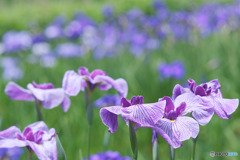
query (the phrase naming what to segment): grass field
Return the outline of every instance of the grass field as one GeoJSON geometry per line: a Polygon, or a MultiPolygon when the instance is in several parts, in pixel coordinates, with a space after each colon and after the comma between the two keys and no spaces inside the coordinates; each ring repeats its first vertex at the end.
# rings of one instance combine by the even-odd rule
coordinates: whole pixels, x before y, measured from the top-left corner
{"type": "MultiPolygon", "coordinates": [[[[81,58],[63,59],[59,59],[55,68],[43,68],[39,65],[26,63],[26,54],[21,54],[21,66],[24,71],[24,78],[16,83],[24,87],[29,83],[33,81],[40,83],[51,82],[57,87],[61,87],[63,75],[68,70],[77,70],[79,66],[86,66],[90,71],[96,68],[102,69],[115,79],[121,77],[127,80],[129,86],[128,99],[136,95],[140,95],[144,96],[144,102],[156,102],[160,97],[167,96],[171,96],[172,90],[176,83],[184,84],[188,78],[195,79],[199,84],[204,80],[208,81],[217,78],[221,82],[223,96],[227,98],[239,98],[240,94],[240,85],[239,81],[240,77],[240,30],[232,32],[221,32],[206,38],[197,37],[194,41],[188,42],[172,42],[170,39],[163,42],[161,49],[152,53],[136,57],[127,52],[120,54],[113,58],[105,58],[101,60],[95,60],[90,53],[81,58]],[[170,62],[174,60],[180,60],[184,62],[186,69],[186,77],[182,80],[168,79],[164,81],[160,81],[157,69],[158,64],[165,61],[170,62]]],[[[0,35],[9,30],[23,30],[28,29],[29,24],[36,22],[42,27],[49,23],[55,16],[61,13],[70,18],[75,11],[81,10],[97,21],[102,21],[101,10],[102,4],[110,3],[114,5],[118,13],[124,12],[134,6],[138,6],[148,13],[151,13],[149,0],[132,0],[129,4],[127,0],[115,1],[106,0],[98,1],[40,1],[17,1],[12,0],[11,2],[0,2],[0,35]]],[[[49,128],[55,128],[59,134],[63,146],[69,160],[79,159],[81,152],[85,157],[87,150],[87,124],[83,99],[83,93],[75,97],[71,97],[72,104],[68,112],[64,113],[60,107],[50,110],[42,109],[44,120],[49,128]]],[[[240,112],[238,108],[230,120],[224,120],[215,115],[209,124],[200,127],[200,131],[199,138],[196,150],[196,159],[200,160],[205,159],[210,159],[209,153],[212,151],[219,152],[236,152],[240,153],[240,112]]],[[[13,125],[17,125],[22,129],[36,120],[34,103],[30,102],[16,101],[10,100],[4,93],[4,87],[8,83],[0,78],[0,130],[3,130],[13,125]]],[[[119,117],[119,127],[116,133],[110,135],[110,143],[107,149],[110,150],[118,151],[123,155],[131,156],[128,128],[122,118],[119,117]]],[[[95,109],[94,112],[93,134],[91,153],[96,153],[103,150],[103,140],[104,134],[107,129],[102,122],[99,116],[99,109],[95,109]]],[[[140,128],[137,133],[139,144],[139,160],[146,160],[151,159],[152,154],[151,139],[152,132],[150,128],[140,128]]],[[[190,159],[191,140],[183,142],[183,147],[176,150],[176,159],[181,160],[190,159]]],[[[185,0],[179,1],[171,0],[166,3],[173,9],[185,9],[192,5],[185,0]]],[[[160,137],[160,159],[168,159],[168,145],[166,141],[160,137]]],[[[107,93],[116,93],[113,89],[107,92],[96,90],[93,95],[93,99],[96,99],[107,93]]],[[[219,159],[227,159],[232,160],[234,157],[216,157],[219,159]]],[[[198,0],[196,6],[206,1],[202,1],[198,0]]],[[[27,156],[26,152],[23,159],[27,156]]]]}

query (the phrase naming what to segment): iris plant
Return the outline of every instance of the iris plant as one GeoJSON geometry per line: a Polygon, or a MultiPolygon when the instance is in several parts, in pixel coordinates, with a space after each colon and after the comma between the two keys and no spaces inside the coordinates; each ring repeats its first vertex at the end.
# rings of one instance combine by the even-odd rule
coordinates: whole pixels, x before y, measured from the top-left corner
{"type": "Polygon", "coordinates": [[[137,140],[135,131],[136,132],[139,126],[140,127],[153,127],[156,122],[162,117],[158,116],[163,114],[163,109],[165,105],[165,101],[160,101],[155,103],[143,104],[143,97],[141,96],[134,97],[129,101],[123,97],[121,101],[122,102],[122,106],[117,106],[105,107],[100,110],[100,116],[104,124],[109,127],[108,131],[112,133],[116,132],[116,131],[118,127],[118,123],[117,116],[121,115],[126,122],[129,127],[130,137],[131,146],[133,154],[133,158],[137,160],[137,140]]]}
{"type": "Polygon", "coordinates": [[[57,160],[57,149],[55,135],[55,129],[51,128],[49,131],[47,126],[44,122],[40,121],[27,126],[23,131],[24,132],[19,131],[21,130],[15,126],[13,126],[5,130],[0,132],[0,148],[4,148],[23,147],[27,147],[29,154],[30,159],[32,160],[32,153],[34,152],[39,159],[42,160],[57,160]]]}
{"type": "Polygon", "coordinates": [[[63,83],[62,81],[63,88],[68,95],[72,96],[76,96],[80,91],[84,91],[85,95],[85,103],[87,111],[86,110],[87,115],[88,125],[88,157],[89,159],[90,149],[90,138],[91,128],[93,117],[93,113],[92,94],[95,89],[95,88],[99,88],[101,90],[109,90],[110,88],[114,88],[119,94],[122,98],[127,96],[128,88],[127,83],[124,79],[120,78],[115,80],[109,76],[108,77],[107,73],[99,69],[97,69],[89,73],[88,69],[84,67],[80,67],[78,70],[78,73],[74,72],[73,70],[69,71],[66,72],[63,78],[63,83]]]}
{"type": "Polygon", "coordinates": [[[8,95],[10,99],[28,101],[35,101],[38,118],[38,120],[42,120],[42,116],[41,112],[40,107],[41,106],[47,109],[51,109],[61,104],[64,112],[67,112],[70,106],[70,101],[69,97],[64,91],[62,88],[54,88],[54,85],[50,83],[38,84],[34,82],[27,85],[27,89],[25,89],[13,82],[9,82],[5,88],[5,94],[7,94],[8,95]]]}

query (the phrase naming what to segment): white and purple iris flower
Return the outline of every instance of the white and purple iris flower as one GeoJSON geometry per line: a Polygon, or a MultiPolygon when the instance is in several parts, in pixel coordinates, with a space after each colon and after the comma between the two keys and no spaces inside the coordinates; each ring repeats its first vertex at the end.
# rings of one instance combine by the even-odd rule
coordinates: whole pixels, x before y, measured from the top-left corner
{"type": "Polygon", "coordinates": [[[127,83],[124,79],[120,78],[115,80],[107,75],[107,73],[99,69],[97,69],[89,73],[87,68],[83,67],[78,68],[78,73],[72,70],[66,72],[64,76],[62,84],[65,91],[68,95],[72,96],[76,96],[80,91],[84,91],[88,87],[91,92],[97,87],[101,90],[109,90],[110,88],[114,88],[119,94],[122,97],[127,97],[128,87],[127,83]]]}
{"type": "Polygon", "coordinates": [[[5,94],[7,94],[8,95],[10,99],[28,101],[36,101],[36,102],[41,104],[44,108],[49,109],[55,108],[56,107],[61,104],[64,112],[67,112],[70,106],[70,102],[71,104],[69,97],[64,91],[62,88],[54,88],[54,85],[50,83],[38,84],[35,83],[35,82],[27,84],[27,89],[25,89],[13,82],[9,82],[6,87],[5,90],[5,94]]]}
{"type": "Polygon", "coordinates": [[[164,97],[160,99],[159,98],[159,102],[166,102],[166,105],[161,109],[165,111],[164,112],[163,114],[159,114],[158,117],[160,118],[157,122],[154,127],[154,130],[164,138],[169,144],[171,146],[174,148],[177,148],[182,146],[182,141],[188,140],[190,138],[196,138],[199,132],[199,126],[198,122],[191,117],[185,116],[187,113],[186,111],[188,107],[186,103],[185,102],[185,97],[181,96],[178,96],[174,101],[169,97],[164,97]]]}
{"type": "Polygon", "coordinates": [[[118,127],[118,123],[117,116],[120,114],[127,123],[128,126],[130,120],[135,123],[135,131],[136,131],[138,127],[149,127],[153,128],[156,122],[157,122],[161,119],[161,115],[163,115],[163,109],[165,105],[165,101],[160,101],[155,103],[143,104],[143,97],[141,96],[134,97],[129,101],[123,97],[121,101],[122,102],[122,106],[117,106],[105,107],[100,110],[100,116],[104,124],[109,127],[109,132],[112,133],[116,132],[116,131],[118,127]]]}
{"type": "Polygon", "coordinates": [[[26,147],[25,146],[28,148],[29,152],[33,151],[40,160],[57,160],[57,149],[55,135],[55,129],[51,128],[49,131],[47,126],[44,122],[40,121],[32,124],[26,127],[23,132],[19,131],[21,130],[15,126],[13,126],[5,130],[0,132],[0,148],[26,147]]]}
{"type": "Polygon", "coordinates": [[[184,95],[189,101],[190,109],[192,113],[192,116],[200,123],[198,124],[204,125],[208,123],[211,119],[214,113],[218,115],[221,118],[225,119],[229,119],[231,118],[230,114],[231,114],[235,111],[239,104],[239,100],[237,99],[224,99],[220,90],[221,86],[218,81],[219,80],[215,79],[209,82],[201,84],[197,86],[195,81],[191,79],[188,80],[189,88],[184,88],[180,85],[176,85],[173,91],[173,98],[175,98],[179,96],[180,95],[184,95]],[[196,104],[200,104],[194,102],[201,101],[203,107],[196,106],[196,104]]]}

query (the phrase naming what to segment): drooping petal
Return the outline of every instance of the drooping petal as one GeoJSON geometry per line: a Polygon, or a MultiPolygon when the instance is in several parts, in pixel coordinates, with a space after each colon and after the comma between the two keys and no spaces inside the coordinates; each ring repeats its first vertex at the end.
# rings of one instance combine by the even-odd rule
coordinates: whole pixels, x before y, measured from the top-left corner
{"type": "Polygon", "coordinates": [[[239,104],[239,100],[237,99],[229,99],[217,98],[213,98],[214,104],[214,112],[220,117],[224,119],[228,119],[231,118],[230,114],[231,114],[235,111],[239,104]]]}
{"type": "Polygon", "coordinates": [[[65,96],[64,90],[62,88],[50,89],[43,89],[33,88],[35,87],[31,84],[28,84],[27,88],[30,90],[36,99],[42,102],[42,105],[44,108],[51,109],[55,107],[56,107],[62,103],[65,96]]]}
{"type": "Polygon", "coordinates": [[[173,133],[176,138],[180,141],[184,141],[187,140],[192,137],[192,138],[196,138],[199,132],[199,126],[198,122],[193,119],[194,118],[183,116],[179,116],[173,123],[173,133]]]}
{"type": "Polygon", "coordinates": [[[86,77],[79,75],[73,71],[68,71],[66,72],[65,72],[62,83],[62,86],[66,93],[70,96],[76,96],[80,91],[84,91],[84,90],[86,86],[86,82],[84,78],[86,77]]]}
{"type": "Polygon", "coordinates": [[[34,97],[32,96],[31,91],[24,89],[15,83],[13,82],[9,82],[5,88],[5,94],[7,94],[8,95],[10,99],[19,100],[30,101],[34,101],[34,97]]]}
{"type": "Polygon", "coordinates": [[[19,140],[16,138],[14,139],[0,139],[0,148],[9,148],[18,147],[22,147],[26,146],[26,142],[21,140],[19,140]]]}
{"type": "Polygon", "coordinates": [[[14,138],[13,139],[17,137],[17,134],[21,134],[21,133],[20,129],[15,126],[13,126],[9,128],[0,132],[0,139],[10,138],[14,138]]]}
{"type": "Polygon", "coordinates": [[[115,80],[112,78],[108,76],[96,76],[92,82],[90,83],[95,84],[100,83],[100,89],[104,89],[103,88],[101,85],[107,86],[108,87],[103,90],[110,89],[112,87],[118,92],[121,97],[125,97],[127,96],[128,88],[127,83],[124,79],[120,78],[116,80],[115,80]]]}
{"type": "Polygon", "coordinates": [[[173,132],[173,122],[172,122],[168,119],[165,118],[161,119],[156,123],[154,128],[157,133],[159,134],[166,140],[168,144],[174,148],[178,148],[182,146],[182,142],[178,140],[174,133],[173,132]]]}
{"type": "Polygon", "coordinates": [[[57,151],[55,138],[53,137],[51,140],[47,141],[46,140],[43,144],[39,144],[29,141],[26,142],[28,146],[32,149],[38,158],[40,160],[57,160],[57,151]]]}
{"type": "Polygon", "coordinates": [[[110,107],[105,107],[100,110],[100,116],[104,124],[109,127],[109,132],[112,133],[116,132],[117,128],[118,128],[118,124],[117,115],[119,115],[121,113],[121,109],[124,107],[121,106],[114,106],[110,107]]]}
{"type": "Polygon", "coordinates": [[[71,104],[71,100],[70,100],[69,96],[65,96],[63,101],[61,105],[62,105],[62,108],[64,112],[67,112],[71,104]]]}
{"type": "Polygon", "coordinates": [[[159,102],[147,104],[141,104],[129,106],[122,109],[120,114],[125,120],[129,120],[135,123],[137,123],[136,124],[135,128],[137,129],[139,127],[153,127],[156,122],[163,117],[163,113],[164,111],[163,109],[166,103],[165,101],[161,101],[159,102]]]}
{"type": "Polygon", "coordinates": [[[126,81],[127,80],[125,80],[121,78],[117,79],[116,79],[114,84],[113,87],[114,89],[118,91],[119,95],[122,97],[127,97],[128,91],[128,85],[126,81]]]}
{"type": "Polygon", "coordinates": [[[181,115],[185,115],[188,113],[192,113],[192,116],[202,125],[206,125],[211,119],[214,113],[213,105],[209,98],[207,97],[201,97],[192,93],[184,93],[176,98],[174,103],[177,107],[178,106],[183,102],[187,103],[186,104],[186,108],[181,114],[181,115]]]}

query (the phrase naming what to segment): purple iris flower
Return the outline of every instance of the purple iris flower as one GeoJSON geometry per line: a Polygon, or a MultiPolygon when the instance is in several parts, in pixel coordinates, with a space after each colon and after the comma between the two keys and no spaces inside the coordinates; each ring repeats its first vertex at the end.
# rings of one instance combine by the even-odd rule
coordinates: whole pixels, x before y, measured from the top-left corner
{"type": "Polygon", "coordinates": [[[116,106],[121,105],[121,97],[118,95],[108,95],[110,94],[106,95],[102,97],[95,101],[95,106],[98,108],[110,106],[116,106]]]}
{"type": "Polygon", "coordinates": [[[64,75],[62,84],[65,91],[68,95],[72,96],[76,96],[80,91],[84,91],[86,87],[89,87],[90,91],[92,91],[97,87],[101,90],[109,90],[110,88],[114,88],[119,94],[120,96],[125,97],[127,96],[128,88],[127,83],[124,79],[120,78],[115,80],[107,75],[107,73],[99,69],[97,69],[89,73],[87,68],[83,67],[78,68],[78,73],[77,73],[72,70],[65,72],[65,75],[64,75]]]}
{"type": "Polygon", "coordinates": [[[191,108],[190,108],[192,112],[192,116],[201,124],[200,120],[204,119],[206,120],[202,122],[202,125],[206,124],[210,121],[213,114],[214,113],[218,115],[220,117],[224,119],[229,119],[231,118],[230,114],[231,114],[235,111],[239,104],[239,99],[224,99],[220,90],[221,86],[217,79],[215,79],[209,82],[201,84],[197,86],[196,82],[194,80],[190,79],[188,80],[189,88],[184,88],[180,85],[176,85],[173,91],[173,98],[178,97],[178,96],[183,94],[184,95],[190,99],[195,99],[195,101],[202,101],[203,103],[202,104],[206,107],[203,107],[208,109],[203,114],[202,109],[203,108],[198,107],[193,104],[191,108]]]}
{"type": "Polygon", "coordinates": [[[27,89],[25,89],[13,82],[9,82],[5,88],[5,94],[7,94],[8,95],[10,99],[28,101],[36,101],[41,104],[44,108],[49,109],[55,108],[56,107],[61,104],[64,112],[67,112],[70,106],[70,102],[71,103],[69,98],[68,95],[67,96],[62,88],[54,88],[54,85],[50,83],[38,84],[35,83],[35,82],[27,84],[27,89]]]}
{"type": "Polygon", "coordinates": [[[185,75],[185,69],[184,64],[180,61],[174,61],[168,64],[166,63],[161,63],[158,67],[158,71],[159,71],[161,78],[159,79],[163,78],[163,79],[167,78],[171,78],[172,77],[176,79],[182,79],[185,75]]]}
{"type": "Polygon", "coordinates": [[[83,31],[83,27],[80,22],[79,22],[75,20],[71,22],[66,26],[66,27],[64,31],[64,32],[66,36],[66,37],[71,38],[78,38],[82,32],[83,31]]]}
{"type": "Polygon", "coordinates": [[[58,53],[56,54],[64,58],[79,57],[83,55],[83,48],[82,50],[81,46],[78,45],[73,43],[64,43],[59,45],[55,48],[55,52],[58,53]]]}
{"type": "Polygon", "coordinates": [[[22,157],[21,156],[24,152],[24,150],[20,148],[16,147],[12,148],[0,148],[0,159],[3,160],[18,160],[22,157]]]}
{"type": "MultiPolygon", "coordinates": [[[[131,160],[131,158],[127,156],[124,157],[120,155],[120,153],[116,151],[107,151],[105,152],[100,152],[94,155],[90,155],[90,156],[89,160],[131,160]]],[[[86,158],[83,160],[87,160],[86,158]]]]}
{"type": "Polygon", "coordinates": [[[160,120],[155,124],[155,131],[163,137],[173,148],[177,148],[182,146],[182,141],[184,141],[190,138],[190,137],[195,138],[196,138],[199,132],[199,126],[198,122],[191,117],[185,116],[188,112],[185,112],[188,108],[185,97],[181,96],[178,96],[174,101],[169,97],[165,97],[159,100],[159,102],[166,102],[166,104],[164,108],[164,114],[160,115],[159,113],[160,120]]]}
{"type": "Polygon", "coordinates": [[[32,44],[32,40],[31,36],[28,32],[24,31],[18,32],[14,31],[10,31],[6,33],[5,33],[2,38],[4,49],[5,52],[15,52],[28,49],[31,45],[32,44]]]}
{"type": "Polygon", "coordinates": [[[118,123],[117,116],[120,114],[127,123],[128,126],[130,120],[135,123],[135,130],[137,130],[139,126],[140,127],[154,127],[155,123],[159,121],[160,118],[161,120],[161,115],[163,115],[163,109],[165,105],[165,101],[160,101],[155,103],[143,104],[143,97],[141,96],[134,97],[129,101],[124,97],[121,99],[122,105],[123,106],[117,106],[105,107],[100,110],[100,116],[104,124],[109,127],[109,132],[112,133],[116,132],[116,131],[118,127],[118,123]]]}
{"type": "Polygon", "coordinates": [[[26,147],[24,146],[26,146],[30,152],[33,151],[40,160],[57,160],[57,149],[55,135],[56,134],[55,129],[51,128],[49,131],[47,126],[43,121],[39,121],[32,124],[26,127],[22,133],[21,133],[20,129],[15,126],[13,126],[7,129],[0,132],[0,148],[26,147]]]}
{"type": "Polygon", "coordinates": [[[10,57],[3,57],[0,62],[1,62],[1,66],[3,69],[2,78],[5,80],[18,80],[22,78],[23,76],[23,71],[19,68],[17,59],[10,57]]]}
{"type": "Polygon", "coordinates": [[[44,31],[44,34],[47,39],[56,39],[62,37],[63,33],[63,30],[61,26],[57,24],[51,24],[47,26],[44,31]]]}

